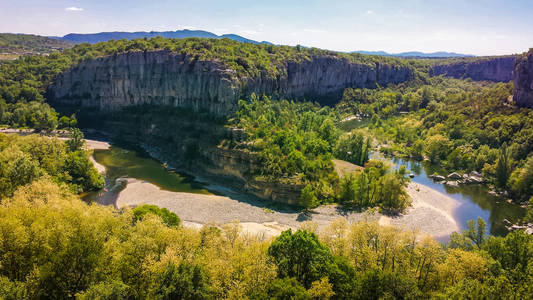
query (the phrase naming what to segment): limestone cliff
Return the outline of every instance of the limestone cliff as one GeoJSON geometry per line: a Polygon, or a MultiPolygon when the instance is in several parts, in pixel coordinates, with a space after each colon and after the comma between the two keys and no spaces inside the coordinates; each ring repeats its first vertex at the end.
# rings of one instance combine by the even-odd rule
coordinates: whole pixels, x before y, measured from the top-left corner
{"type": "Polygon", "coordinates": [[[499,57],[475,58],[469,58],[455,59],[448,63],[438,64],[431,67],[429,71],[430,76],[436,76],[443,75],[448,77],[461,78],[469,78],[476,81],[483,81],[506,82],[511,81],[515,63],[515,56],[501,56],[499,57]]]}
{"type": "Polygon", "coordinates": [[[124,107],[145,104],[159,106],[191,107],[196,110],[205,109],[214,114],[220,114],[234,108],[239,88],[232,72],[217,61],[197,61],[190,57],[165,51],[157,52],[136,52],[99,58],[82,62],[57,77],[54,84],[49,89],[51,101],[64,105],[82,107],[92,107],[108,111],[119,110],[124,107]]]}
{"type": "Polygon", "coordinates": [[[246,76],[239,74],[219,61],[211,61],[197,60],[190,56],[162,50],[156,51],[123,53],[82,62],[57,77],[54,84],[49,87],[49,97],[51,101],[62,105],[92,107],[107,111],[120,109],[124,107],[146,104],[160,106],[187,107],[197,111],[204,110],[217,115],[224,115],[235,110],[238,99],[247,97],[252,93],[299,99],[306,98],[324,102],[340,97],[345,88],[373,88],[379,85],[384,86],[390,83],[399,83],[413,78],[413,70],[408,67],[376,63],[368,64],[350,62],[348,59],[335,56],[318,56],[301,62],[289,61],[278,67],[280,75],[274,77],[263,74],[252,76],[246,76]]]}
{"type": "Polygon", "coordinates": [[[533,108],[533,49],[527,53],[517,58],[515,69],[513,75],[514,91],[513,95],[513,99],[518,106],[533,108]]]}

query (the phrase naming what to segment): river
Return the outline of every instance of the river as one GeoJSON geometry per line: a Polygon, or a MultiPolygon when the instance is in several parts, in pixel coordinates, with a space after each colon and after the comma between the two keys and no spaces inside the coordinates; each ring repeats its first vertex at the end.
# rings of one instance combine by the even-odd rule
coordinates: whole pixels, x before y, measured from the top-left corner
{"type": "Polygon", "coordinates": [[[466,229],[468,220],[474,220],[480,217],[486,222],[489,232],[493,235],[504,235],[508,232],[502,221],[506,219],[512,222],[515,222],[524,217],[526,210],[518,205],[508,203],[505,199],[489,194],[489,190],[487,186],[478,184],[466,185],[460,185],[457,187],[451,187],[435,181],[427,176],[436,172],[440,174],[446,174],[436,166],[432,166],[426,162],[411,161],[393,157],[394,158],[385,157],[373,154],[374,158],[384,159],[389,160],[397,169],[401,166],[405,166],[409,172],[415,175],[411,180],[414,182],[424,185],[447,195],[456,200],[459,204],[454,212],[454,217],[457,221],[461,229],[466,229]]]}
{"type": "MultiPolygon", "coordinates": [[[[373,157],[388,160],[396,167],[404,166],[415,175],[411,181],[424,185],[447,195],[456,200],[459,204],[454,213],[454,216],[462,230],[466,228],[467,221],[480,217],[484,219],[492,235],[504,235],[507,231],[503,225],[502,220],[507,219],[512,222],[516,221],[524,216],[526,210],[516,205],[507,203],[504,199],[490,195],[486,186],[482,185],[462,185],[458,187],[450,187],[434,181],[427,175],[440,171],[427,164],[420,162],[404,160],[396,158],[387,158],[373,153],[373,157]]],[[[120,177],[135,178],[152,183],[165,190],[176,192],[183,192],[205,194],[210,194],[203,184],[194,180],[191,176],[170,170],[157,161],[140,151],[128,150],[114,146],[107,150],[94,150],[94,156],[95,160],[106,167],[106,190],[108,190],[115,184],[115,180],[120,177]]],[[[84,200],[98,201],[99,196],[106,191],[85,195],[84,200]]]]}
{"type": "Polygon", "coordinates": [[[202,183],[198,182],[191,176],[180,172],[176,172],[167,168],[159,162],[151,158],[143,151],[129,150],[117,146],[113,146],[109,149],[104,149],[94,150],[94,160],[106,168],[106,187],[101,191],[88,193],[81,197],[87,201],[95,201],[101,203],[102,196],[110,191],[118,178],[133,178],[149,182],[156,185],[162,189],[174,192],[183,192],[203,194],[211,194],[202,183]]]}

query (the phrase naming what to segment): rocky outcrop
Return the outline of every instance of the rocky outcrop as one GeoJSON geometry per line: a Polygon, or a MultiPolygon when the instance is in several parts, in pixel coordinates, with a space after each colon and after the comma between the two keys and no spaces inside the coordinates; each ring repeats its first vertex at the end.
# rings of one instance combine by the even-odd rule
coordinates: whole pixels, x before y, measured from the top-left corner
{"type": "Polygon", "coordinates": [[[498,57],[476,58],[468,58],[454,59],[449,63],[437,64],[431,67],[429,71],[430,76],[437,76],[442,75],[462,79],[469,78],[476,81],[483,81],[506,82],[512,80],[512,75],[515,64],[515,56],[502,56],[498,57]]]}
{"type": "Polygon", "coordinates": [[[533,108],[533,50],[530,50],[528,53],[524,54],[518,58],[516,64],[513,76],[514,90],[513,95],[513,99],[518,106],[533,108]]]}
{"type": "Polygon", "coordinates": [[[299,62],[289,61],[278,67],[279,75],[273,76],[262,74],[251,76],[240,74],[218,61],[202,61],[190,56],[161,50],[157,51],[123,53],[82,62],[57,77],[53,85],[49,87],[48,95],[51,102],[61,105],[84,107],[92,107],[108,111],[119,110],[124,107],[141,105],[185,107],[198,111],[204,110],[217,115],[224,115],[236,109],[238,99],[247,97],[252,93],[297,99],[306,98],[324,102],[333,99],[338,100],[345,88],[368,88],[407,81],[413,77],[413,71],[409,67],[377,63],[369,64],[351,62],[347,59],[335,56],[320,56],[299,62]]]}
{"type": "Polygon", "coordinates": [[[57,77],[54,84],[49,87],[49,97],[51,102],[64,105],[80,107],[90,107],[108,111],[119,110],[125,107],[143,105],[185,107],[190,107],[197,111],[206,110],[214,114],[222,114],[235,108],[239,92],[239,88],[233,72],[217,61],[196,61],[191,57],[184,55],[174,54],[168,51],[158,51],[156,52],[135,52],[104,57],[82,62],[57,77]]]}

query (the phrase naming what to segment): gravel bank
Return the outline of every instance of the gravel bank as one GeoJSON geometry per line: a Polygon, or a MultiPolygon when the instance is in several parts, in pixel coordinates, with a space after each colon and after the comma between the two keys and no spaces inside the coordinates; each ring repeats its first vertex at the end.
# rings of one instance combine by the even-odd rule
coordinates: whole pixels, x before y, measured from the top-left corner
{"type": "Polygon", "coordinates": [[[222,225],[236,220],[240,221],[244,232],[252,234],[262,234],[266,237],[276,236],[288,228],[298,229],[304,221],[311,221],[317,225],[319,230],[327,225],[336,218],[345,217],[349,222],[366,221],[378,221],[383,225],[391,225],[419,231],[439,239],[445,239],[453,232],[459,230],[459,226],[453,217],[453,211],[457,206],[457,202],[449,197],[422,185],[411,183],[407,190],[413,201],[413,206],[403,215],[391,217],[370,211],[362,212],[345,211],[336,205],[325,205],[313,210],[311,214],[307,215],[290,208],[274,209],[267,208],[272,203],[247,199],[246,196],[226,192],[224,196],[185,193],[165,191],[150,183],[134,179],[129,179],[126,188],[119,193],[115,204],[119,208],[144,204],[152,204],[169,209],[174,212],[183,220],[185,225],[196,228],[202,224],[213,223],[222,225]]]}
{"type": "MultiPolygon", "coordinates": [[[[105,150],[110,148],[110,144],[107,142],[93,140],[85,139],[85,141],[84,148],[90,150],[105,150]]],[[[100,173],[104,173],[106,172],[106,168],[95,160],[93,155],[91,155],[90,160],[98,171],[100,173]]]]}

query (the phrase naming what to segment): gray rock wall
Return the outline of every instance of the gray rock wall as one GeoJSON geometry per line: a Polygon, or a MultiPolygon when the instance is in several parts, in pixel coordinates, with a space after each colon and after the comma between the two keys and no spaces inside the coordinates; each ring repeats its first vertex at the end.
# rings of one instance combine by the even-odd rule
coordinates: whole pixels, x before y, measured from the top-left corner
{"type": "Polygon", "coordinates": [[[533,108],[533,50],[530,50],[529,53],[525,54],[517,59],[516,66],[513,75],[514,90],[513,95],[513,99],[518,106],[533,108]]]}
{"type": "Polygon", "coordinates": [[[160,106],[164,105],[193,108],[195,110],[205,110],[217,115],[223,115],[236,110],[238,98],[247,97],[252,93],[263,94],[277,97],[304,98],[320,101],[330,97],[340,97],[345,88],[374,88],[378,84],[384,86],[390,83],[399,83],[413,78],[413,72],[410,68],[383,64],[375,64],[369,65],[350,62],[346,59],[330,56],[316,57],[304,62],[286,62],[281,68],[280,76],[274,78],[263,75],[252,77],[238,76],[235,71],[216,61],[197,61],[189,56],[171,53],[167,51],[125,53],[82,62],[57,77],[54,84],[48,88],[50,101],[63,105],[99,108],[103,110],[118,110],[124,107],[144,104],[160,106]]]}
{"type": "Polygon", "coordinates": [[[189,56],[173,54],[167,51],[157,52],[137,52],[100,58],[83,62],[73,67],[66,72],[58,76],[54,83],[49,89],[51,96],[51,101],[70,106],[92,107],[107,110],[118,110],[123,107],[146,104],[159,106],[166,105],[178,107],[190,107],[196,110],[205,109],[215,114],[220,114],[233,109],[239,93],[239,89],[231,71],[226,69],[222,64],[217,62],[195,61],[189,56]]]}
{"type": "Polygon", "coordinates": [[[465,59],[464,61],[458,60],[452,63],[435,65],[429,69],[430,76],[436,76],[443,75],[448,77],[461,78],[469,78],[476,81],[483,81],[506,82],[511,81],[515,63],[515,56],[500,56],[502,57],[482,58],[477,60],[473,60],[470,58],[465,59]]]}

